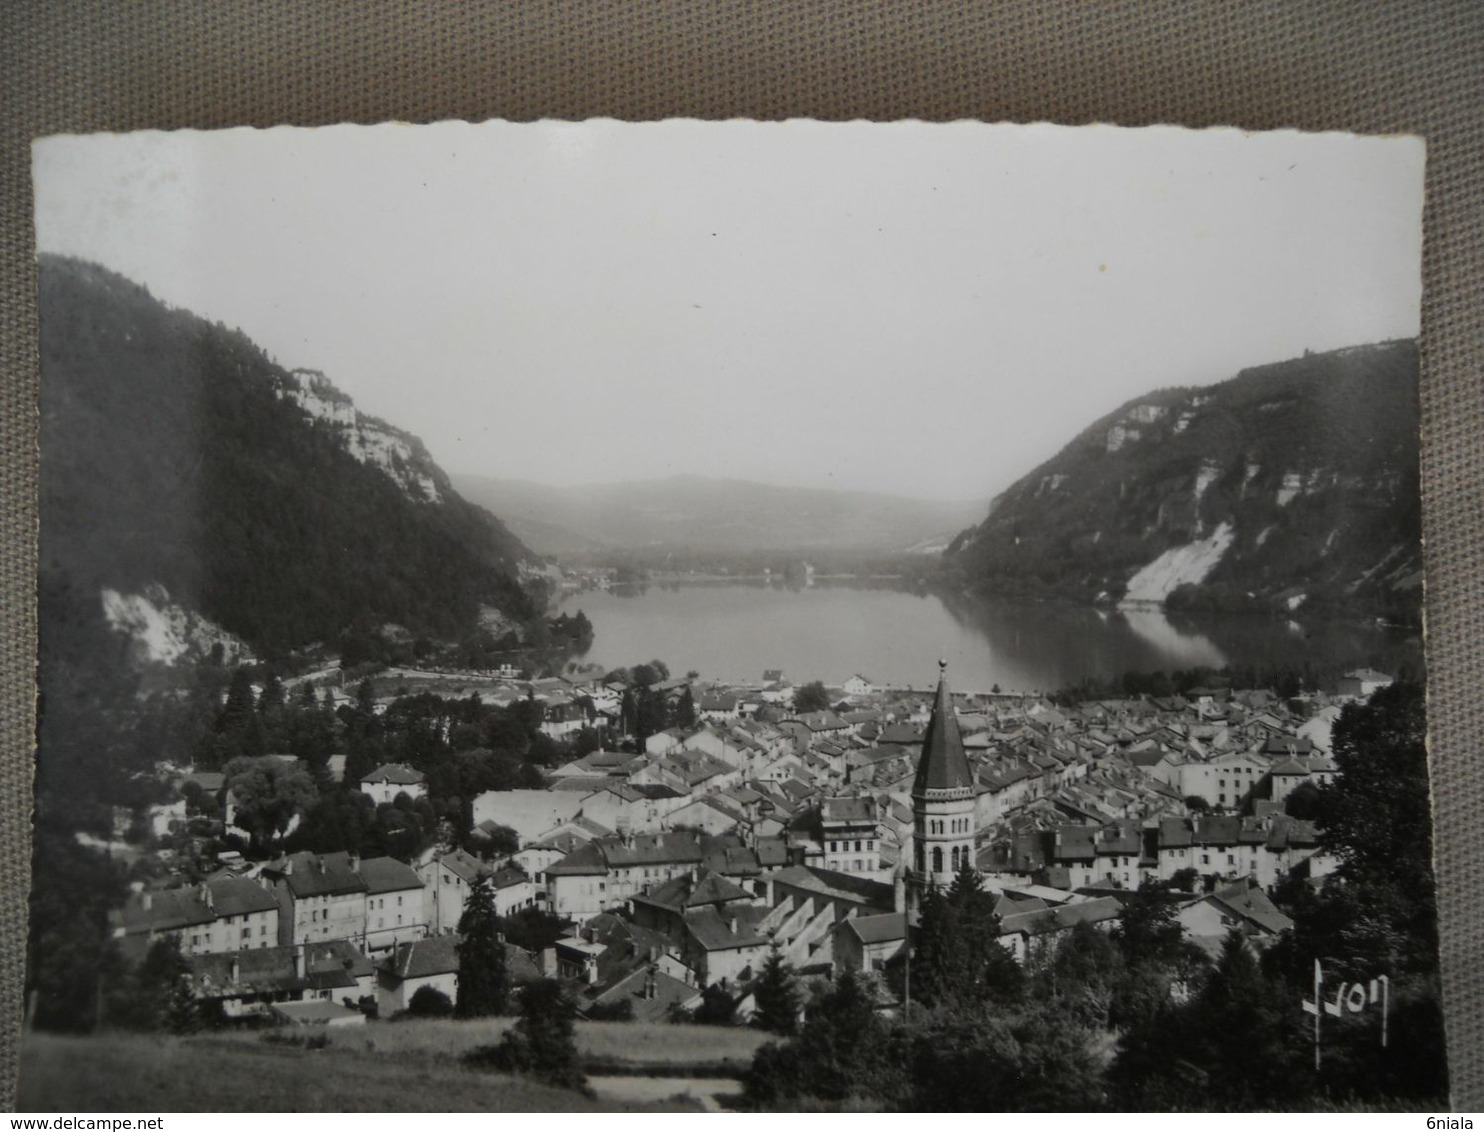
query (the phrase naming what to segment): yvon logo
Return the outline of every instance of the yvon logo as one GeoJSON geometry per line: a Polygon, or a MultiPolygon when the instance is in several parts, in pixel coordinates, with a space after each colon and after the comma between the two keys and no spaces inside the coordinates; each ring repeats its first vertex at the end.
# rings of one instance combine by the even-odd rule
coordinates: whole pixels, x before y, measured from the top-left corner
{"type": "Polygon", "coordinates": [[[1314,963],[1313,999],[1304,999],[1302,1006],[1304,1011],[1314,1016],[1315,1068],[1319,1069],[1321,1061],[1321,1025],[1323,1014],[1341,1018],[1346,1013],[1357,1014],[1379,1004],[1381,1012],[1381,1045],[1385,1048],[1388,1043],[1389,976],[1381,975],[1366,981],[1340,982],[1331,999],[1325,1000],[1323,987],[1324,977],[1321,962],[1316,959],[1314,963]]]}

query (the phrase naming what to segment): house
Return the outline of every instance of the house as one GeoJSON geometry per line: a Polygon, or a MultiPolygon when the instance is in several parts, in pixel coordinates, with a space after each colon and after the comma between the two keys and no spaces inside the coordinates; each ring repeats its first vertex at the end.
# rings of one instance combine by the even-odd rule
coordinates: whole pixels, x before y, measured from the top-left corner
{"type": "Polygon", "coordinates": [[[704,859],[699,835],[685,831],[595,839],[545,869],[544,878],[549,912],[580,922],[608,909],[618,907],[634,895],[699,867],[704,859]]]}
{"type": "Polygon", "coordinates": [[[823,851],[823,868],[834,872],[875,874],[880,868],[879,840],[881,836],[873,801],[867,797],[823,798],[817,812],[817,837],[823,851]]]}
{"type": "Polygon", "coordinates": [[[447,996],[450,1002],[456,1002],[459,964],[457,949],[461,937],[456,934],[445,934],[397,945],[391,954],[377,966],[377,1002],[380,1015],[388,1016],[407,1009],[414,994],[423,987],[429,987],[447,996]]]}
{"type": "Polygon", "coordinates": [[[1096,897],[1087,900],[1073,901],[1056,906],[1013,913],[1002,917],[999,941],[1022,964],[1055,948],[1064,934],[1082,922],[1104,930],[1110,929],[1122,914],[1122,903],[1115,897],[1096,897]]]}
{"type": "Polygon", "coordinates": [[[273,893],[252,880],[235,877],[224,877],[193,886],[161,891],[146,890],[130,895],[123,908],[112,916],[113,934],[127,953],[142,958],[153,941],[171,936],[179,941],[182,954],[188,956],[272,947],[278,945],[280,906],[273,893]]]}
{"type": "Polygon", "coordinates": [[[418,867],[417,873],[423,884],[427,903],[429,930],[435,934],[456,929],[462,917],[469,890],[482,873],[488,871],[484,864],[461,848],[434,857],[418,867]]]}
{"type": "Polygon", "coordinates": [[[294,1002],[357,1003],[375,992],[374,965],[349,941],[339,940],[316,944],[246,950],[187,958],[189,987],[196,1001],[213,1006],[228,1020],[266,1017],[274,1005],[294,1002]]]}
{"type": "Polygon", "coordinates": [[[651,755],[662,755],[681,745],[684,739],[684,734],[677,729],[672,728],[648,736],[644,741],[645,753],[651,755]]]}
{"type": "Polygon", "coordinates": [[[730,831],[739,824],[743,816],[740,812],[729,808],[719,797],[709,796],[688,803],[670,813],[668,822],[672,827],[698,830],[706,834],[717,835],[730,831]]]}
{"type": "Polygon", "coordinates": [[[279,944],[289,945],[337,939],[362,939],[366,929],[367,884],[360,872],[360,861],[356,855],[342,852],[322,855],[305,852],[292,855],[264,868],[263,875],[272,885],[279,908],[279,944]]]}
{"type": "Polygon", "coordinates": [[[874,687],[869,679],[859,674],[854,674],[844,682],[843,690],[847,696],[862,697],[871,695],[874,691],[874,687]]]}
{"type": "Polygon", "coordinates": [[[366,885],[366,919],[364,946],[368,952],[384,951],[398,943],[419,939],[428,934],[429,920],[426,889],[422,877],[408,865],[389,857],[366,858],[360,864],[360,874],[366,885]]]}
{"type": "Polygon", "coordinates": [[[884,968],[887,962],[903,951],[906,941],[906,914],[893,912],[869,915],[853,916],[839,922],[834,929],[833,961],[837,970],[874,971],[884,968]]]}
{"type": "Polygon", "coordinates": [[[1266,943],[1293,926],[1293,921],[1278,909],[1255,881],[1244,879],[1233,884],[1222,886],[1210,893],[1186,904],[1176,914],[1175,919],[1190,937],[1211,949],[1213,945],[1217,948],[1231,929],[1236,928],[1257,944],[1266,943]]]}
{"type": "Polygon", "coordinates": [[[582,730],[588,723],[587,714],[575,701],[562,704],[548,704],[545,708],[539,730],[548,737],[558,740],[567,738],[582,730]]]}
{"type": "Polygon", "coordinates": [[[403,764],[384,764],[363,777],[360,784],[361,791],[371,797],[378,805],[394,801],[398,794],[407,794],[411,799],[416,800],[428,796],[425,776],[421,772],[403,764]]]}
{"type": "Polygon", "coordinates": [[[1167,880],[1183,869],[1192,867],[1200,876],[1219,877],[1254,877],[1264,885],[1271,885],[1282,874],[1273,851],[1267,848],[1271,835],[1260,820],[1221,816],[1207,816],[1193,819],[1162,819],[1157,827],[1156,846],[1159,878],[1167,880]]]}
{"type": "Polygon", "coordinates": [[[578,1007],[579,1014],[586,1015],[620,1010],[627,1006],[629,1019],[640,1022],[664,1022],[676,1011],[692,1011],[701,1004],[702,996],[698,987],[664,972],[655,964],[645,964],[590,997],[583,998],[578,1007]]]}
{"type": "Polygon", "coordinates": [[[597,838],[614,836],[616,832],[579,815],[573,820],[563,823],[539,839],[528,844],[511,858],[510,862],[539,881],[548,867],[597,838]]]}
{"type": "Polygon", "coordinates": [[[1179,789],[1184,797],[1200,797],[1210,806],[1220,808],[1239,808],[1253,793],[1255,788],[1269,771],[1271,765],[1268,759],[1257,753],[1231,752],[1206,762],[1189,761],[1180,766],[1179,789]]]}
{"type": "Polygon", "coordinates": [[[1368,698],[1377,691],[1393,683],[1393,679],[1389,676],[1369,668],[1362,668],[1345,674],[1339,681],[1337,687],[1337,695],[1360,698],[1368,698]]]}
{"type": "Polygon", "coordinates": [[[765,923],[769,909],[755,904],[753,895],[729,879],[704,868],[695,875],[681,875],[651,891],[632,898],[634,924],[661,935],[678,947],[681,962],[695,973],[699,986],[748,978],[769,941],[765,923]]]}
{"type": "Polygon", "coordinates": [[[697,706],[698,714],[704,719],[714,721],[737,719],[740,715],[739,699],[735,694],[724,692],[709,692],[702,695],[697,706]]]}
{"type": "Polygon", "coordinates": [[[681,960],[696,972],[698,984],[704,987],[717,983],[745,982],[755,976],[772,942],[763,923],[769,910],[749,903],[709,904],[699,909],[688,909],[684,917],[685,935],[681,947],[681,960]]]}
{"type": "Polygon", "coordinates": [[[511,915],[518,911],[535,906],[537,897],[535,881],[531,876],[518,867],[509,866],[496,870],[490,877],[496,914],[502,917],[511,915]]]}
{"type": "Polygon", "coordinates": [[[635,832],[656,832],[669,823],[670,814],[690,802],[689,795],[664,784],[612,781],[583,800],[581,813],[611,830],[627,828],[635,832]]]}

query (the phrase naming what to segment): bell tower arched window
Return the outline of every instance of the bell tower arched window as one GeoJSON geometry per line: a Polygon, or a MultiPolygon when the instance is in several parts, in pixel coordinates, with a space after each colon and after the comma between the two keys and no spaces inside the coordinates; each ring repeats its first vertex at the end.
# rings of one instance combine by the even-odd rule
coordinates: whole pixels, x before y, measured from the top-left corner
{"type": "Polygon", "coordinates": [[[941,847],[935,846],[932,851],[932,871],[940,874],[943,870],[943,855],[941,847]]]}

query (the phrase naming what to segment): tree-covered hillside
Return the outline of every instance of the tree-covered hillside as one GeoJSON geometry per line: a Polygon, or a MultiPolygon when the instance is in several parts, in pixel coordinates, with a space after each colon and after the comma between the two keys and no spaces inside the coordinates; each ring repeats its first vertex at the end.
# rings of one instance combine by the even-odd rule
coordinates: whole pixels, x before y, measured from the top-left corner
{"type": "Polygon", "coordinates": [[[1210,388],[1161,390],[1131,402],[1086,429],[1060,452],[997,497],[986,520],[959,535],[944,556],[950,570],[971,587],[1006,593],[1057,595],[1087,600],[1142,598],[1177,607],[1382,616],[1412,622],[1419,616],[1421,559],[1416,345],[1403,341],[1347,349],[1251,369],[1210,388]]]}
{"type": "Polygon", "coordinates": [[[105,587],[127,594],[162,585],[174,604],[196,611],[264,655],[335,639],[353,625],[398,624],[417,634],[449,639],[472,631],[484,604],[518,621],[537,612],[514,578],[515,563],[529,554],[498,520],[459,497],[416,439],[364,417],[390,454],[383,468],[355,457],[343,425],[302,408],[305,385],[241,333],[155,301],[143,288],[107,270],[75,260],[43,257],[39,268],[41,343],[41,563],[50,594],[69,592],[80,604],[76,610],[42,609],[44,624],[63,616],[92,615],[105,587]],[[407,488],[406,464],[435,489],[422,497],[407,488]]]}

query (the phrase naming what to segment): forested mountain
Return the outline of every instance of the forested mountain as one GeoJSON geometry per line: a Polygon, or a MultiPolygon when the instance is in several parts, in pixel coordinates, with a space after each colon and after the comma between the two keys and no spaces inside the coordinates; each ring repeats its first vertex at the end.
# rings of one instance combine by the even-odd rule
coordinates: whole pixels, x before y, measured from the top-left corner
{"type": "Polygon", "coordinates": [[[44,637],[70,619],[107,615],[167,657],[184,639],[240,641],[260,656],[334,640],[353,626],[399,625],[412,633],[447,639],[474,632],[483,608],[520,622],[538,613],[515,579],[515,565],[530,553],[497,519],[459,497],[417,439],[360,413],[320,375],[286,371],[241,333],[162,304],[140,286],[94,264],[43,256],[39,266],[41,373],[41,559],[44,637]]]}
{"type": "Polygon", "coordinates": [[[738,480],[687,475],[652,480],[574,487],[557,487],[514,480],[456,474],[454,483],[466,496],[500,514],[537,552],[555,554],[612,549],[685,549],[709,551],[858,551],[891,553],[943,547],[949,538],[983,511],[982,503],[917,500],[877,493],[795,488],[738,480]]]}
{"type": "Polygon", "coordinates": [[[1420,617],[1421,565],[1418,424],[1418,354],[1414,341],[1400,341],[1350,348],[1245,370],[1229,381],[1202,389],[1165,389],[1137,399],[1091,425],[1052,458],[994,499],[988,517],[956,538],[944,556],[948,567],[971,587],[995,592],[1154,602],[1177,608],[1254,609],[1287,613],[1382,616],[1410,622],[1420,617]]]}

